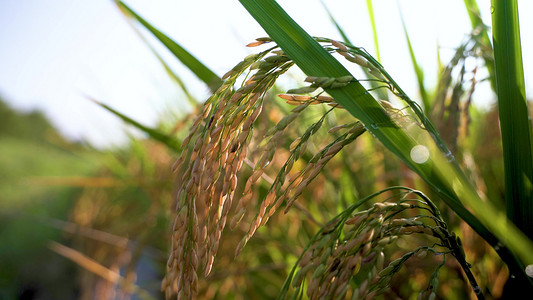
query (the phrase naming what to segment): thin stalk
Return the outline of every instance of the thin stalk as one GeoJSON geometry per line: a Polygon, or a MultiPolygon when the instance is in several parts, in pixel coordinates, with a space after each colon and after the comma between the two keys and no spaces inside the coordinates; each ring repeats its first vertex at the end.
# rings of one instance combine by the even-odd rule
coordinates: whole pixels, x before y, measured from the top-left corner
{"type": "MultiPolygon", "coordinates": [[[[471,23],[473,30],[481,30],[480,37],[480,41],[483,46],[486,53],[492,53],[492,47],[487,27],[483,22],[480,11],[479,7],[476,0],[464,0],[465,7],[468,13],[471,23]]],[[[490,78],[491,86],[494,91],[496,91],[496,73],[494,64],[493,60],[486,56],[482,56],[485,58],[485,65],[488,71],[490,78]]]]}
{"type": "MultiPolygon", "coordinates": [[[[352,44],[350,40],[347,35],[328,8],[325,3],[321,0],[324,9],[327,13],[331,21],[335,27],[345,43],[352,44]]],[[[374,39],[378,61],[379,59],[379,47],[377,37],[377,31],[375,27],[374,17],[372,15],[371,21],[373,29],[374,39]]],[[[380,99],[389,99],[386,91],[382,89],[376,89],[375,92],[380,99]]],[[[370,81],[370,86],[375,89],[379,86],[379,83],[374,81],[370,81]]],[[[366,68],[361,68],[366,77],[370,77],[370,74],[366,68]]]]}
{"type": "Polygon", "coordinates": [[[427,113],[431,107],[429,97],[425,88],[424,81],[424,73],[417,60],[411,42],[407,29],[403,16],[400,9],[400,15],[405,36],[412,64],[414,69],[418,84],[420,96],[422,100],[424,107],[424,112],[427,113]]]}
{"type": "Polygon", "coordinates": [[[128,23],[131,27],[137,34],[139,37],[151,51],[161,64],[170,78],[174,80],[174,81],[181,89],[184,93],[189,104],[193,106],[197,105],[199,101],[194,98],[189,92],[187,87],[180,77],[175,73],[152,45],[148,41],[142,34],[138,28],[134,26],[134,25],[130,19],[127,19],[128,23]]]}
{"type": "Polygon", "coordinates": [[[166,145],[170,149],[174,151],[178,152],[180,147],[180,142],[173,137],[165,134],[156,129],[150,128],[143,125],[131,118],[121,113],[107,105],[102,103],[88,96],[86,97],[95,103],[113,114],[121,119],[125,122],[146,133],[152,138],[166,145]]]}
{"type": "Polygon", "coordinates": [[[368,0],[366,1],[368,12],[368,14],[370,19],[373,35],[373,39],[376,53],[376,57],[378,61],[381,61],[379,47],[379,43],[378,38],[377,29],[374,12],[373,7],[372,0],[368,0]]]}
{"type": "Polygon", "coordinates": [[[118,7],[126,14],[137,20],[140,24],[153,34],[160,42],[164,44],[167,49],[188,68],[201,80],[208,85],[211,91],[214,92],[219,88],[223,81],[211,70],[190,53],[162,32],[153,26],[139,15],[123,2],[118,0],[113,0],[118,7]]]}
{"type": "Polygon", "coordinates": [[[351,43],[348,37],[340,25],[336,20],[324,2],[322,0],[320,1],[324,9],[330,18],[333,24],[334,25],[344,41],[348,43],[351,43]]]}

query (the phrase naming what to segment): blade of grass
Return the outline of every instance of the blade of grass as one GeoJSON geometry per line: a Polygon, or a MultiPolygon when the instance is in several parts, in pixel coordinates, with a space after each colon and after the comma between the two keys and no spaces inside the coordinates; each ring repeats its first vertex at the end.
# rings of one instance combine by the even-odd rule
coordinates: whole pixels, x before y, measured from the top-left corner
{"type": "MultiPolygon", "coordinates": [[[[325,10],[328,14],[332,23],[333,23],[340,35],[344,41],[350,44],[352,44],[349,39],[345,32],[336,20],[323,1],[321,1],[322,4],[325,10]]],[[[388,95],[386,90],[382,89],[379,89],[379,84],[378,82],[370,81],[369,83],[370,85],[378,95],[379,99],[388,99],[388,95]]],[[[362,68],[364,74],[368,77],[370,77],[370,75],[367,69],[366,68],[362,68]]],[[[377,41],[377,36],[376,38],[376,43],[377,41]]]]}
{"type": "Polygon", "coordinates": [[[372,0],[368,0],[366,1],[368,12],[368,13],[370,20],[373,33],[373,37],[376,54],[377,61],[381,61],[380,55],[378,38],[377,29],[373,7],[372,0]]]}
{"type": "Polygon", "coordinates": [[[185,99],[186,98],[188,103],[192,106],[196,106],[199,102],[194,96],[190,94],[188,88],[183,81],[168,65],[157,52],[152,48],[154,47],[149,46],[158,60],[160,61],[169,77],[174,80],[174,81],[181,89],[185,95],[185,99]]]}
{"type": "MultiPolygon", "coordinates": [[[[481,41],[486,53],[492,53],[492,47],[487,26],[483,22],[480,11],[479,7],[476,0],[464,0],[465,7],[468,13],[471,23],[473,30],[480,30],[482,31],[480,35],[481,41]]],[[[486,56],[482,56],[485,58],[485,64],[490,76],[491,80],[490,79],[492,89],[496,92],[496,77],[495,70],[494,61],[486,56]]]]}
{"type": "Polygon", "coordinates": [[[531,238],[533,238],[533,160],[532,151],[531,128],[525,94],[525,86],[523,70],[520,37],[517,2],[513,0],[492,0],[493,12],[493,35],[497,91],[504,160],[507,213],[510,219],[531,238]]]}
{"type": "Polygon", "coordinates": [[[441,58],[440,51],[441,48],[437,39],[436,51],[437,55],[437,65],[438,67],[437,74],[440,74],[444,68],[445,67],[443,63],[441,58]]]}
{"type": "Polygon", "coordinates": [[[188,89],[183,82],[179,76],[175,73],[154,48],[146,39],[137,28],[133,24],[131,19],[128,14],[121,10],[120,10],[127,18],[128,24],[130,24],[132,28],[151,51],[161,64],[170,78],[173,79],[176,84],[181,88],[185,95],[189,103],[193,106],[198,104],[198,101],[189,93],[188,89]]]}
{"type": "Polygon", "coordinates": [[[398,7],[403,28],[406,40],[408,47],[411,60],[416,76],[420,94],[424,108],[424,112],[427,114],[430,108],[430,102],[424,83],[424,74],[422,69],[418,63],[414,50],[412,46],[403,15],[399,7],[398,7]]]}
{"type": "Polygon", "coordinates": [[[336,20],[324,2],[322,0],[320,1],[324,9],[330,18],[331,21],[336,28],[340,35],[344,41],[351,44],[351,43],[348,37],[345,32],[336,20]]]}
{"type": "MultiPolygon", "coordinates": [[[[417,173],[442,196],[445,202],[466,222],[493,246],[508,264],[517,264],[513,256],[504,245],[509,247],[524,260],[533,262],[533,243],[513,226],[505,226],[506,218],[500,214],[488,203],[482,201],[466,179],[465,175],[438,150],[443,148],[434,145],[426,144],[430,151],[432,159],[419,165],[411,159],[410,152],[419,142],[395,125],[378,103],[357,80],[341,88],[327,90],[347,111],[360,120],[373,135],[386,147],[417,173]],[[474,212],[476,217],[465,208],[459,199],[467,203],[474,212]]],[[[271,37],[282,49],[308,76],[327,77],[339,77],[350,75],[347,70],[312,38],[273,0],[240,0],[241,3],[271,37]]]]}
{"type": "Polygon", "coordinates": [[[133,26],[133,23],[130,17],[122,10],[119,10],[123,13],[131,27],[139,37],[155,56],[170,77],[181,89],[185,95],[189,104],[194,105],[198,104],[198,101],[190,94],[188,89],[185,85],[181,79],[170,67],[167,63],[152,46],[135,26],[133,26]]]}
{"type": "Polygon", "coordinates": [[[179,151],[180,144],[177,140],[172,137],[165,134],[155,129],[150,128],[143,125],[134,120],[127,116],[117,111],[109,106],[98,101],[90,97],[86,97],[95,103],[118,117],[127,123],[144,132],[154,139],[166,145],[170,149],[174,151],[179,151]]]}
{"type": "Polygon", "coordinates": [[[126,14],[136,20],[149,31],[161,42],[166,46],[168,50],[186,66],[200,79],[207,84],[212,92],[215,92],[222,83],[222,80],[212,71],[186,50],[166,35],[153,26],[131,9],[131,8],[121,1],[115,1],[116,5],[126,14]]]}

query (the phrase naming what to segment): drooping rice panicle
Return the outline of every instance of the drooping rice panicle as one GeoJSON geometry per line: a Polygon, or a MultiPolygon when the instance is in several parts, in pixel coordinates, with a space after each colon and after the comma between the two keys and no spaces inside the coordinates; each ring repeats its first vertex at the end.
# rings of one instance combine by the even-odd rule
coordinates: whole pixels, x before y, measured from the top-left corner
{"type": "Polygon", "coordinates": [[[179,298],[188,299],[194,297],[198,280],[197,272],[202,267],[205,275],[209,274],[218,248],[219,243],[234,196],[237,183],[237,172],[241,169],[248,150],[247,145],[252,134],[253,124],[261,112],[265,93],[270,89],[276,78],[288,69],[291,64],[287,58],[262,60],[269,52],[268,50],[259,54],[250,55],[224,76],[226,80],[216,93],[206,101],[203,111],[193,123],[190,133],[183,143],[184,150],[181,156],[173,167],[175,171],[181,170],[182,178],[179,184],[176,205],[176,214],[173,230],[172,251],[167,266],[167,276],[161,286],[168,298],[175,293],[179,298]],[[237,89],[233,88],[241,74],[258,61],[262,62],[255,75],[262,75],[259,80],[253,76],[237,89]]]}
{"type": "MultiPolygon", "coordinates": [[[[383,191],[372,195],[351,206],[323,227],[311,241],[298,260],[285,284],[279,299],[284,299],[289,296],[289,287],[294,288],[294,294],[298,294],[305,285],[308,298],[319,299],[325,295],[334,295],[340,299],[349,295],[354,299],[371,299],[387,290],[393,275],[397,273],[406,261],[429,252],[444,257],[450,253],[460,260],[464,260],[464,256],[459,258],[456,253],[461,251],[460,245],[452,241],[456,237],[448,232],[446,224],[442,219],[439,212],[429,199],[419,192],[403,187],[395,187],[386,189],[394,194],[386,199],[387,202],[376,202],[367,210],[356,212],[357,208],[369,200],[379,196],[383,191]],[[412,245],[415,249],[394,260],[387,263],[384,253],[386,247],[409,235],[418,235],[425,236],[428,243],[427,247],[412,245]],[[353,278],[360,278],[354,281],[362,283],[358,286],[350,285],[353,278]],[[359,273],[363,269],[367,270],[363,273],[359,273]]],[[[443,264],[438,264],[428,283],[427,291],[432,292],[438,280],[438,271],[443,264]]]]}
{"type": "MultiPolygon", "coordinates": [[[[334,99],[324,93],[324,89],[341,88],[355,80],[351,75],[339,78],[308,77],[304,80],[311,85],[290,90],[278,96],[295,106],[291,113],[280,119],[262,138],[255,151],[260,154],[244,187],[242,195],[236,195],[239,172],[247,159],[255,122],[263,110],[265,104],[264,97],[279,76],[293,66],[292,61],[275,46],[258,54],[250,55],[223,76],[225,82],[206,102],[202,111],[193,123],[189,135],[183,142],[183,152],[171,169],[181,176],[177,193],[171,252],[167,266],[167,275],[161,286],[168,299],[177,293],[179,299],[192,299],[197,292],[198,272],[208,275],[211,271],[227,220],[233,207],[235,212],[230,223],[233,229],[243,220],[254,196],[254,187],[275,159],[277,151],[286,140],[288,130],[303,111],[313,105],[327,104],[332,107],[290,143],[288,157],[278,171],[249,226],[248,230],[235,251],[236,255],[240,252],[259,227],[264,225],[283,203],[287,212],[301,194],[336,154],[367,130],[357,121],[331,128],[330,133],[336,137],[310,158],[302,168],[293,172],[293,165],[303,157],[310,139],[321,128],[328,113],[335,109],[342,108],[334,99]]],[[[381,257],[382,249],[400,236],[415,234],[434,235],[436,231],[426,223],[408,219],[387,223],[389,211],[411,209],[412,204],[376,203],[366,217],[357,215],[329,224],[332,228],[314,246],[311,256],[306,258],[315,270],[307,288],[307,294],[312,298],[332,295],[341,298],[349,292],[348,282],[362,265],[369,265],[377,257],[381,257]],[[339,240],[343,226],[352,226],[344,238],[339,240]],[[316,268],[332,271],[319,273],[316,268]]],[[[381,66],[364,57],[364,53],[334,41],[318,39],[331,51],[337,52],[364,67],[378,80],[395,92],[394,84],[389,81],[381,66]]],[[[400,126],[425,125],[423,121],[417,122],[385,101],[381,106],[400,126]]],[[[379,269],[371,269],[364,296],[368,298],[387,286],[378,276],[379,269]]],[[[310,268],[302,265],[299,281],[303,281],[310,268]]],[[[258,46],[270,41],[264,38],[248,46],[258,46]]]]}

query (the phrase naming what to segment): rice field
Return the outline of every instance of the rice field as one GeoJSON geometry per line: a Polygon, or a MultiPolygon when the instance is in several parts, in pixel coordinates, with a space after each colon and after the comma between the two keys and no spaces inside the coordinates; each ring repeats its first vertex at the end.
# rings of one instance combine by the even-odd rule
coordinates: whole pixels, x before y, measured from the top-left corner
{"type": "MultiPolygon", "coordinates": [[[[464,0],[472,25],[472,33],[457,47],[451,60],[442,63],[436,86],[425,86],[421,64],[413,51],[405,24],[403,28],[419,90],[417,95],[408,95],[375,56],[365,50],[364,45],[353,45],[334,18],[323,22],[334,22],[344,40],[316,37],[302,29],[274,0],[239,0],[245,9],[269,35],[246,44],[253,52],[220,77],[122,1],[114,1],[130,21],[142,27],[206,84],[212,95],[204,101],[189,99],[195,110],[157,128],[148,128],[105,104],[94,103],[147,134],[148,138],[134,140],[124,149],[95,154],[102,163],[86,177],[44,181],[38,184],[78,187],[73,200],[60,218],[42,218],[41,223],[62,233],[44,241],[46,249],[72,263],[78,299],[504,299],[521,297],[533,291],[533,213],[531,185],[533,170],[530,114],[525,94],[516,1],[493,0],[492,24],[482,24],[476,0],[464,0]],[[489,81],[498,100],[497,106],[484,111],[471,102],[481,81],[489,81]],[[488,74],[488,78],[479,78],[480,69],[488,74]]],[[[371,0],[367,1],[377,49],[377,33],[371,0]]],[[[187,87],[177,74],[170,74],[183,89],[187,87]]],[[[172,72],[160,56],[162,65],[172,72]]]]}

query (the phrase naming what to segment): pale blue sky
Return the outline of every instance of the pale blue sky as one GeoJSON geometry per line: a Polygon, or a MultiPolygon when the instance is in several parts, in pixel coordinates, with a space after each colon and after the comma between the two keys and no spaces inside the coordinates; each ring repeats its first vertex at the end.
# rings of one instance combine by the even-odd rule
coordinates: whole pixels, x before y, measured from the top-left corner
{"type": "MultiPolygon", "coordinates": [[[[0,0],[0,94],[15,107],[23,110],[42,109],[63,133],[72,138],[86,140],[98,146],[119,145],[126,140],[121,122],[84,98],[84,94],[92,96],[147,125],[154,125],[160,115],[171,109],[175,111],[186,109],[182,95],[169,79],[149,50],[132,30],[110,0],[77,1],[67,0],[0,0]]],[[[126,2],[196,56],[220,76],[252,50],[245,48],[245,44],[264,34],[262,30],[245,11],[236,0],[207,0],[201,1],[169,0],[135,1],[126,2]]],[[[416,53],[422,60],[429,86],[435,77],[437,38],[440,45],[450,49],[459,45],[470,25],[461,0],[374,0],[383,64],[408,93],[416,93],[416,87],[399,19],[396,2],[400,3],[416,53]]],[[[354,43],[373,53],[373,43],[364,0],[324,0],[354,43]]],[[[318,0],[282,0],[278,1],[296,21],[312,35],[339,38],[335,28],[331,25],[318,0]]],[[[533,74],[533,37],[522,29],[524,60],[529,95],[533,74]]],[[[208,96],[206,88],[178,63],[172,62],[171,56],[163,52],[164,58],[169,58],[175,71],[186,80],[195,95],[201,99],[208,96]]],[[[519,2],[522,28],[533,28],[533,1],[523,0],[519,2]]],[[[478,0],[486,21],[490,23],[490,0],[478,0]]],[[[492,98],[490,92],[479,91],[478,98],[485,102],[492,98]]],[[[443,52],[445,62],[447,54],[443,52]]]]}

